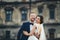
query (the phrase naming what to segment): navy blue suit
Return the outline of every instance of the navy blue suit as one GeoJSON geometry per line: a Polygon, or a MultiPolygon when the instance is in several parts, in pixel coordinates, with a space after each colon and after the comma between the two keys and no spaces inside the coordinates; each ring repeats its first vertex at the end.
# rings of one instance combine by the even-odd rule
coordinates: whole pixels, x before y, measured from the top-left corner
{"type": "Polygon", "coordinates": [[[32,23],[28,22],[24,22],[26,23],[22,23],[24,24],[22,25],[20,30],[19,31],[17,36],[17,40],[27,40],[29,36],[24,35],[23,32],[23,31],[27,31],[29,34],[30,30],[30,24],[32,23]]]}

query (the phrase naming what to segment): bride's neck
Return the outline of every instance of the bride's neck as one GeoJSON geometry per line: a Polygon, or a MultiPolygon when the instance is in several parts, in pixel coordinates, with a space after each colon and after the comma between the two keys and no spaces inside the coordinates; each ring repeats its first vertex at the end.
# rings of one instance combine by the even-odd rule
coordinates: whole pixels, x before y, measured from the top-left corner
{"type": "Polygon", "coordinates": [[[37,22],[35,22],[38,24],[41,24],[37,22]]]}

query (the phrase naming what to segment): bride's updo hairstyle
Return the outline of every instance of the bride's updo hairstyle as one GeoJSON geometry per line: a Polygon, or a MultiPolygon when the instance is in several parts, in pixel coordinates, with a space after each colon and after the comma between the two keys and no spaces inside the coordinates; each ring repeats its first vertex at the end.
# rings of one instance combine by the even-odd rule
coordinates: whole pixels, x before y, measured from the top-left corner
{"type": "Polygon", "coordinates": [[[39,15],[36,16],[41,18],[40,19],[41,23],[40,24],[44,23],[43,22],[43,16],[39,15]]]}

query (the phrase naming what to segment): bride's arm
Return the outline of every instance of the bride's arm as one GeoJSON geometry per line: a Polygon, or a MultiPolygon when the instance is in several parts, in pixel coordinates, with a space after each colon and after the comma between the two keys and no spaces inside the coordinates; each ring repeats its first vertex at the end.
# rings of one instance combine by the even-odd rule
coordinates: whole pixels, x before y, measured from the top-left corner
{"type": "Polygon", "coordinates": [[[42,28],[40,27],[38,27],[38,31],[39,32],[35,33],[35,36],[39,39],[41,34],[42,28]]]}
{"type": "Polygon", "coordinates": [[[40,35],[42,30],[42,28],[40,26],[38,29],[38,35],[40,35]]]}
{"type": "Polygon", "coordinates": [[[34,25],[32,29],[30,32],[30,34],[34,34],[35,32],[36,27],[34,25]]]}

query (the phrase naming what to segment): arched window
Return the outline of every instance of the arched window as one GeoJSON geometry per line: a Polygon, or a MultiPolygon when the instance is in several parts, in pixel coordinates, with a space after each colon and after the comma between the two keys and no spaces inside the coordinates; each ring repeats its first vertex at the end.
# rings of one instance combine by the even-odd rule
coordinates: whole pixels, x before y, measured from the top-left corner
{"type": "Polygon", "coordinates": [[[13,8],[9,7],[6,7],[5,10],[5,14],[6,18],[5,21],[12,21],[12,20],[13,8]]]}
{"type": "Polygon", "coordinates": [[[27,20],[27,17],[28,9],[24,7],[22,7],[21,9],[20,7],[21,15],[22,19],[20,20],[25,21],[27,20]]]}

